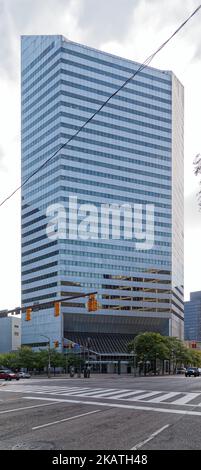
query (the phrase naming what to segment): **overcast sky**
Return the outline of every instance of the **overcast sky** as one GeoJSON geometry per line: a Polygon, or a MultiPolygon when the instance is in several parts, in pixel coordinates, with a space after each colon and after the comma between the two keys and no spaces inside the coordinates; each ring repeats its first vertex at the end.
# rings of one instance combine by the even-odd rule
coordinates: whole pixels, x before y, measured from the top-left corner
{"type": "MultiPolygon", "coordinates": [[[[20,34],[62,34],[71,40],[83,43],[93,47],[141,62],[156,49],[199,4],[199,0],[134,0],[0,0],[0,35],[1,39],[0,54],[0,127],[1,131],[0,146],[0,201],[20,183],[20,34]]],[[[201,105],[201,10],[157,57],[151,65],[164,69],[173,70],[185,87],[185,298],[188,299],[189,291],[201,290],[201,252],[200,248],[201,226],[201,214],[197,209],[196,193],[198,189],[198,182],[193,173],[193,158],[201,149],[200,113],[201,105]]],[[[18,194],[0,209],[1,222],[0,241],[0,309],[20,305],[20,198],[18,194]]]]}

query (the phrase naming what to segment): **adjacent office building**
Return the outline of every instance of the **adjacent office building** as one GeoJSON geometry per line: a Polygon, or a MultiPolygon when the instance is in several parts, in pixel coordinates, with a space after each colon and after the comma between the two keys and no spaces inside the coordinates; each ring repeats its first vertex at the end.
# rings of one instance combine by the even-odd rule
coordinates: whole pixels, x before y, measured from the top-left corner
{"type": "Polygon", "coordinates": [[[185,302],[184,305],[184,324],[185,340],[194,341],[201,341],[201,291],[196,291],[198,292],[191,292],[190,295],[190,300],[185,302]]]}
{"type": "Polygon", "coordinates": [[[5,353],[14,351],[18,350],[21,346],[21,318],[18,316],[7,316],[7,314],[0,313],[0,353],[5,353]]]}
{"type": "Polygon", "coordinates": [[[22,182],[35,173],[22,189],[22,305],[27,306],[77,294],[97,291],[99,310],[93,314],[87,311],[85,298],[62,303],[60,316],[55,318],[53,308],[41,308],[33,313],[31,321],[26,321],[23,314],[22,343],[37,347],[57,339],[61,346],[64,336],[81,343],[89,336],[94,345],[109,338],[111,347],[121,341],[124,335],[128,337],[143,331],[158,331],[164,334],[183,337],[183,87],[173,73],[149,67],[142,70],[102,108],[86,126],[66,145],[62,147],[117,89],[129,77],[140,68],[138,63],[72,42],[61,36],[23,36],[21,73],[22,93],[22,182]],[[36,171],[49,158],[48,163],[36,171]]]}

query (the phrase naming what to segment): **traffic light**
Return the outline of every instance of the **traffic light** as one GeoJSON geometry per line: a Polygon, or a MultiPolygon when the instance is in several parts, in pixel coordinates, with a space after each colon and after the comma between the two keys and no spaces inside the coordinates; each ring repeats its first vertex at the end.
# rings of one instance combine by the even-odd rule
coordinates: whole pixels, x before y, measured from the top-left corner
{"type": "Polygon", "coordinates": [[[26,311],[25,321],[30,321],[31,319],[32,308],[27,308],[26,311]]]}
{"type": "Polygon", "coordinates": [[[60,341],[56,340],[54,342],[54,347],[57,348],[59,347],[59,342],[60,341]]]}
{"type": "Polygon", "coordinates": [[[87,309],[89,312],[94,311],[96,311],[98,308],[98,303],[96,298],[94,294],[90,294],[89,297],[87,304],[87,309]]]}
{"type": "Polygon", "coordinates": [[[55,302],[54,305],[54,316],[56,317],[60,315],[60,302],[55,302]]]}

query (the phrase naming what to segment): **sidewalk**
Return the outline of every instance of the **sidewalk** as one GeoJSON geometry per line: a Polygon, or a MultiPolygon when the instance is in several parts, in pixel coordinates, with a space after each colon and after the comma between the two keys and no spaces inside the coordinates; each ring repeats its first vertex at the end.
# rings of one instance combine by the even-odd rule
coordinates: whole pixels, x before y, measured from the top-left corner
{"type": "MultiPolygon", "coordinates": [[[[170,374],[164,375],[149,375],[143,376],[145,375],[137,376],[135,377],[134,375],[125,373],[126,374],[112,374],[104,373],[106,374],[95,373],[91,373],[89,378],[88,379],[88,380],[99,379],[111,379],[109,380],[115,379],[113,380],[122,379],[120,378],[125,379],[137,380],[145,378],[149,379],[152,378],[159,378],[176,377],[173,375],[168,375],[170,374]]],[[[70,377],[70,374],[57,374],[55,375],[52,373],[49,379],[64,380],[68,379],[75,380],[77,379],[82,380],[82,379],[87,380],[87,378],[83,376],[83,373],[80,377],[76,372],[74,376],[75,377],[70,377]]],[[[37,374],[39,375],[31,375],[31,379],[42,379],[48,379],[47,375],[41,375],[37,374]]],[[[29,379],[22,379],[27,381],[31,380],[29,379]]]]}

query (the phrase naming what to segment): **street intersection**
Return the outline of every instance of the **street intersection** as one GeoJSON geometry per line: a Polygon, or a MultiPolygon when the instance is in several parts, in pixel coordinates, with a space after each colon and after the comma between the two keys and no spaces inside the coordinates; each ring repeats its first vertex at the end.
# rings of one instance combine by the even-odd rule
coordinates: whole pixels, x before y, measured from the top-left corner
{"type": "Polygon", "coordinates": [[[76,450],[103,449],[124,450],[139,449],[143,450],[156,449],[160,450],[179,449],[200,449],[201,411],[201,377],[187,378],[183,376],[149,377],[140,377],[109,375],[92,375],[89,379],[79,378],[39,378],[23,379],[18,382],[0,382],[0,449],[57,449],[76,450]]]}

